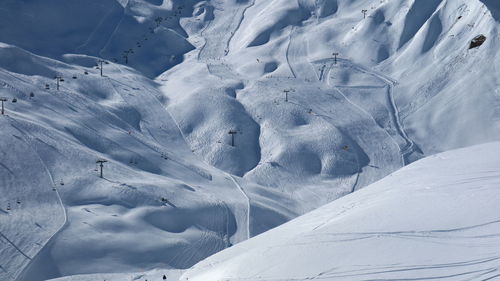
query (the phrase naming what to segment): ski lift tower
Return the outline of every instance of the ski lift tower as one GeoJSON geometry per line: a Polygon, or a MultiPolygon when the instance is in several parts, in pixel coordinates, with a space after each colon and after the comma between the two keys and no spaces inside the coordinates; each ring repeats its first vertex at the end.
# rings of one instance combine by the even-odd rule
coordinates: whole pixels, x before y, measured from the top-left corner
{"type": "Polygon", "coordinates": [[[231,135],[231,146],[235,147],[233,146],[235,146],[234,143],[234,135],[237,134],[237,131],[233,130],[231,130],[227,133],[231,135]]]}
{"type": "Polygon", "coordinates": [[[107,160],[103,159],[100,159],[96,160],[96,163],[98,163],[100,167],[100,178],[103,178],[103,169],[104,163],[108,162],[107,160]]]}
{"type": "Polygon", "coordinates": [[[285,102],[288,102],[288,95],[290,91],[289,89],[285,89],[283,92],[285,93],[285,102]]]}
{"type": "Polygon", "coordinates": [[[59,90],[60,82],[64,82],[64,80],[62,76],[61,75],[57,75],[55,78],[57,83],[57,90],[59,90]]]}
{"type": "Polygon", "coordinates": [[[107,63],[106,64],[108,63],[104,60],[98,60],[97,63],[97,65],[98,63],[97,68],[100,69],[100,74],[102,78],[103,76],[103,63],[107,63]],[[99,65],[100,63],[100,67],[99,65]]]}
{"type": "Polygon", "coordinates": [[[339,54],[338,52],[335,52],[331,54],[334,56],[334,64],[337,64],[337,58],[339,54]]]}
{"type": "MultiPolygon", "coordinates": [[[[128,64],[129,59],[129,55],[134,53],[133,49],[130,48],[130,49],[123,52],[123,56],[121,56],[125,59],[125,63],[128,64]]],[[[147,40],[146,38],[145,40],[147,40]]]]}
{"type": "Polygon", "coordinates": [[[0,97],[1,105],[1,115],[4,115],[4,102],[7,101],[7,98],[3,97],[0,97]]]}
{"type": "Polygon", "coordinates": [[[364,16],[364,19],[366,19],[366,15],[368,11],[369,10],[363,9],[362,12],[364,16]]]}
{"type": "Polygon", "coordinates": [[[285,102],[288,102],[289,101],[288,96],[289,98],[289,93],[291,92],[295,92],[295,90],[293,89],[286,89],[282,91],[285,93],[285,102]]]}

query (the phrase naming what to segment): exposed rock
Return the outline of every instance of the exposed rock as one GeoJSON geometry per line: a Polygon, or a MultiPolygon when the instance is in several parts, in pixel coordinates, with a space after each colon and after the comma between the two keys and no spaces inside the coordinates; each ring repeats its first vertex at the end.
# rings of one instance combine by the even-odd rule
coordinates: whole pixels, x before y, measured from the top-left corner
{"type": "Polygon", "coordinates": [[[485,36],[481,34],[481,35],[476,36],[474,39],[473,38],[470,44],[469,49],[475,48],[481,46],[486,40],[486,36],[485,36]]]}

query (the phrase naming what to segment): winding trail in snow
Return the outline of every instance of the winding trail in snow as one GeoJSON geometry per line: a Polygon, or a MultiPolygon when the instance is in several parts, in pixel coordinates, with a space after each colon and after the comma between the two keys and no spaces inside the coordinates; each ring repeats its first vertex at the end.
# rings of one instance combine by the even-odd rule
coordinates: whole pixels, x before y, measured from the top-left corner
{"type": "Polygon", "coordinates": [[[227,174],[231,179],[241,193],[246,199],[247,210],[246,215],[246,225],[247,239],[250,239],[251,237],[251,202],[249,197],[242,187],[237,181],[234,177],[233,175],[227,173],[227,174]]]}
{"type": "MultiPolygon", "coordinates": [[[[328,82],[333,66],[333,58],[326,59],[326,61],[332,61],[329,65],[328,69],[325,74],[325,66],[321,71],[319,78],[312,63],[306,60],[307,56],[309,52],[306,40],[297,40],[296,37],[300,35],[298,28],[294,26],[291,28],[288,45],[286,51],[285,57],[292,75],[296,78],[303,79],[307,82],[316,81],[323,81],[326,73],[327,76],[327,85],[334,88],[340,94],[351,104],[364,113],[377,123],[374,117],[368,112],[360,106],[351,100],[337,87],[328,82]],[[299,58],[302,54],[302,59],[299,58]]],[[[409,156],[416,151],[416,145],[408,136],[400,119],[399,112],[394,96],[394,88],[398,83],[394,79],[361,65],[357,64],[345,59],[338,58],[337,61],[346,63],[361,72],[375,77],[384,82],[388,88],[388,109],[392,122],[396,128],[397,133],[407,143],[402,148],[398,143],[389,133],[385,128],[383,128],[398,147],[400,151],[403,166],[409,164],[409,156]]],[[[297,0],[297,6],[305,5],[299,0],[297,0]]],[[[316,9],[318,3],[315,1],[316,9]]],[[[305,25],[309,24],[306,21],[305,25]]]]}
{"type": "MultiPolygon", "coordinates": [[[[223,58],[229,54],[230,50],[229,46],[236,33],[240,28],[245,16],[246,11],[255,5],[255,0],[251,0],[245,5],[239,5],[230,11],[224,10],[225,13],[232,12],[234,16],[226,16],[221,19],[228,19],[230,22],[217,22],[218,17],[209,22],[206,27],[202,30],[201,35],[205,42],[198,53],[198,61],[205,63],[210,74],[217,76],[222,80],[228,79],[239,80],[244,80],[232,69],[230,65],[224,62],[223,58]],[[207,32],[213,35],[209,38],[204,36],[207,32]],[[237,18],[236,22],[233,18],[237,18]]],[[[224,172],[231,180],[242,195],[246,203],[246,220],[245,224],[246,232],[246,239],[251,238],[251,202],[248,195],[237,181],[234,176],[226,172],[224,172]]],[[[176,120],[176,125],[183,135],[187,144],[188,142],[176,120]]],[[[223,9],[217,6],[213,10],[219,11],[223,9]]],[[[176,119],[169,113],[173,120],[176,119]]],[[[241,105],[245,108],[243,104],[241,105]]]]}
{"type": "Polygon", "coordinates": [[[247,11],[249,9],[255,5],[255,1],[257,0],[252,0],[249,5],[245,6],[243,10],[240,18],[237,25],[234,30],[231,34],[228,40],[226,46],[227,51],[228,49],[227,56],[230,52],[230,44],[236,33],[240,28],[245,18],[245,14],[247,11]]]}
{"type": "Polygon", "coordinates": [[[292,65],[292,63],[290,60],[290,50],[292,43],[292,37],[295,31],[295,27],[293,26],[290,31],[290,33],[288,37],[288,43],[287,48],[285,53],[285,57],[289,68],[293,77],[293,78],[297,78],[297,76],[292,65]]]}
{"type": "Polygon", "coordinates": [[[399,134],[406,142],[406,147],[401,149],[402,157],[403,157],[404,165],[411,164],[408,158],[412,153],[416,151],[416,147],[413,141],[407,134],[405,130],[402,122],[400,116],[399,110],[395,101],[394,94],[394,90],[395,84],[388,80],[385,80],[384,76],[379,76],[376,72],[372,72],[373,75],[378,77],[383,80],[387,81],[389,86],[388,93],[390,101],[391,106],[391,110],[394,121],[399,134]]]}
{"type": "MultiPolygon", "coordinates": [[[[246,230],[247,236],[246,234],[246,239],[249,239],[251,237],[250,226],[250,209],[251,211],[250,199],[244,190],[231,174],[227,173],[228,172],[220,171],[222,172],[232,181],[240,193],[244,196],[246,203],[247,207],[246,216],[246,230]]],[[[168,113],[174,122],[183,137],[185,142],[189,147],[189,143],[181,129],[178,123],[178,122],[172,114],[167,110],[168,113]]],[[[229,215],[225,213],[227,222],[226,221],[227,230],[228,228],[228,221],[227,216],[229,215]]],[[[227,204],[223,201],[221,202],[225,205],[227,204]]],[[[202,162],[206,163],[203,159],[202,162]]],[[[228,239],[229,242],[229,236],[227,239],[228,239]]]]}
{"type": "MultiPolygon", "coordinates": [[[[229,227],[229,208],[225,202],[217,198],[213,198],[208,194],[211,198],[211,202],[217,202],[210,205],[223,210],[224,220],[224,229],[222,234],[226,248],[230,246],[229,227]]],[[[184,260],[188,260],[193,257],[192,251],[194,253],[199,243],[200,246],[205,245],[204,241],[208,239],[209,234],[205,232],[200,239],[196,241],[194,246],[190,246],[172,258],[172,260],[180,258],[183,258],[184,260]],[[181,253],[187,253],[191,250],[191,257],[186,257],[181,253]]],[[[192,151],[189,145],[189,143],[178,122],[168,109],[164,109],[169,116],[179,132],[179,133],[187,147],[192,151]]],[[[128,103],[121,93],[116,87],[112,81],[119,82],[109,77],[106,77],[114,92],[119,96],[126,102],[128,103]]],[[[150,144],[146,141],[139,138],[134,134],[134,138],[138,141],[147,146],[156,152],[161,153],[158,147],[150,144]]],[[[173,159],[170,159],[189,169],[192,168],[173,159]]],[[[116,64],[116,68],[123,74],[123,72],[120,66],[116,64]]],[[[196,158],[200,160],[207,165],[211,166],[203,160],[196,156],[196,158]]],[[[163,107],[163,105],[155,96],[155,100],[163,107]]],[[[128,85],[124,85],[122,86],[133,88],[132,86],[128,85]]],[[[220,171],[224,174],[227,175],[227,173],[220,171]]]]}
{"type": "MultiPolygon", "coordinates": [[[[247,239],[249,239],[251,235],[250,228],[250,209],[251,211],[250,199],[244,190],[235,179],[232,175],[226,172],[222,171],[220,172],[222,172],[232,181],[240,193],[244,196],[246,203],[247,207],[246,216],[246,230],[247,236],[246,234],[247,239]]],[[[182,131],[181,127],[180,127],[178,122],[172,114],[167,110],[166,110],[172,119],[183,138],[186,144],[189,146],[189,143],[185,135],[182,131]]],[[[202,158],[202,161],[208,165],[208,163],[206,163],[202,158]]],[[[227,204],[223,201],[221,202],[225,205],[227,204]]],[[[225,223],[228,224],[228,221],[225,223]]],[[[226,214],[227,218],[228,214],[226,214]]]]}
{"type": "MultiPolygon", "coordinates": [[[[39,251],[30,259],[28,263],[17,277],[15,280],[17,281],[21,281],[25,280],[25,276],[29,271],[33,264],[37,262],[45,250],[68,225],[68,218],[67,211],[59,192],[56,187],[56,185],[52,175],[45,162],[40,155],[36,149],[32,144],[31,137],[22,130],[11,124],[12,126],[17,129],[20,133],[24,135],[27,143],[37,157],[44,168],[52,184],[52,187],[55,192],[58,201],[61,207],[63,213],[64,219],[62,224],[46,241],[41,247],[39,251]]],[[[13,122],[17,122],[14,118],[8,118],[13,122]]]]}
{"type": "MultiPolygon", "coordinates": [[[[401,138],[406,142],[405,147],[400,147],[400,151],[402,159],[403,164],[406,165],[410,163],[408,158],[412,153],[416,152],[416,145],[407,134],[402,123],[400,119],[400,115],[399,110],[395,101],[394,94],[394,88],[398,83],[397,81],[392,79],[389,77],[378,72],[355,63],[346,59],[337,58],[337,60],[344,63],[348,64],[359,71],[375,77],[384,82],[388,86],[389,111],[391,114],[391,119],[392,119],[397,131],[401,138]]],[[[332,68],[332,64],[328,71],[328,78],[332,68]]],[[[338,90],[340,88],[334,87],[338,90]]]]}
{"type": "MultiPolygon", "coordinates": [[[[18,131],[25,137],[25,141],[29,148],[33,151],[34,155],[38,158],[40,163],[48,176],[52,185],[51,189],[55,192],[58,201],[63,213],[64,220],[60,227],[43,243],[40,246],[40,248],[34,256],[30,257],[27,255],[12,242],[2,233],[0,233],[2,237],[6,240],[20,253],[30,261],[25,265],[17,276],[13,277],[13,280],[18,281],[23,281],[27,272],[29,272],[32,265],[38,261],[41,255],[45,250],[68,225],[68,217],[66,209],[59,191],[57,190],[55,182],[52,175],[45,162],[32,143],[32,137],[15,125],[13,124],[18,122],[14,117],[7,116],[9,124],[18,131]]],[[[14,86],[4,82],[4,86],[8,87],[21,95],[28,96],[28,94],[14,86]]],[[[2,70],[2,72],[24,83],[31,84],[31,81],[27,81],[16,76],[6,71],[2,70]]]]}
{"type": "Polygon", "coordinates": [[[318,76],[312,63],[307,60],[308,49],[306,40],[299,40],[302,34],[295,29],[293,29],[289,37],[290,41],[286,53],[286,59],[289,65],[291,72],[301,81],[308,83],[321,83],[333,90],[319,93],[308,97],[309,101],[302,97],[296,97],[303,100],[297,100],[297,104],[307,109],[308,107],[314,115],[322,118],[329,123],[356,142],[362,151],[356,152],[356,160],[358,164],[358,174],[350,191],[354,191],[358,188],[379,179],[404,165],[404,163],[401,159],[400,146],[393,138],[386,129],[380,127],[374,117],[370,113],[347,97],[340,89],[329,83],[331,67],[318,76]],[[361,165],[358,153],[364,153],[369,157],[369,163],[365,166],[361,165]],[[324,96],[332,96],[331,100],[333,108],[328,108],[327,101],[324,96]],[[318,105],[313,108],[309,107],[312,102],[318,105]],[[327,79],[323,79],[326,75],[327,79]]]}

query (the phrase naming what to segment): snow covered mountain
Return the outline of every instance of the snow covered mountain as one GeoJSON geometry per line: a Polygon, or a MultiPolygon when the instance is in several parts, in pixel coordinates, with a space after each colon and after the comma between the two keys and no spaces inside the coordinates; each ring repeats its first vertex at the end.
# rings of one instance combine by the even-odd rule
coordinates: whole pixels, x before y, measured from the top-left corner
{"type": "Polygon", "coordinates": [[[304,0],[86,0],[47,0],[24,1],[6,0],[0,2],[0,97],[6,97],[6,116],[0,116],[0,280],[42,280],[78,274],[134,272],[156,269],[186,269],[211,255],[377,181],[421,157],[460,147],[500,140],[500,110],[498,36],[500,5],[493,0],[368,1],[304,0]],[[105,159],[103,180],[99,177],[96,159],[105,159]],[[471,39],[483,35],[483,45],[470,49],[471,39]]]}
{"type": "Polygon", "coordinates": [[[496,280],[500,277],[500,240],[500,209],[498,205],[500,176],[499,142],[442,153],[416,162],[361,190],[337,200],[288,223],[217,254],[201,262],[184,274],[180,280],[342,280],[496,280]]]}

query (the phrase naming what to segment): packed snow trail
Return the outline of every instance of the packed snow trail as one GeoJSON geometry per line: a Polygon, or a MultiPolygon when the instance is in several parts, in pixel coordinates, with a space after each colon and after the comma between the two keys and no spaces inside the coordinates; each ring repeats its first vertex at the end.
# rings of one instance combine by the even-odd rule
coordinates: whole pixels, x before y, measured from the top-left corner
{"type": "MultiPolygon", "coordinates": [[[[36,238],[31,237],[32,241],[28,238],[28,242],[24,241],[21,247],[25,247],[27,243],[37,244],[37,247],[33,247],[29,248],[31,257],[6,236],[3,232],[0,232],[1,236],[20,252],[28,261],[25,265],[16,265],[19,267],[13,272],[6,272],[15,280],[25,280],[24,274],[33,264],[37,262],[40,253],[44,251],[45,247],[54,240],[58,233],[60,233],[67,223],[67,217],[66,210],[58,190],[54,181],[52,175],[44,161],[33,144],[32,137],[27,134],[25,130],[21,128],[25,127],[15,118],[19,118],[16,113],[12,113],[13,116],[5,116],[8,126],[14,129],[24,137],[19,137],[25,144],[33,157],[34,164],[36,167],[36,162],[40,163],[41,173],[43,172],[48,178],[50,184],[45,187],[47,194],[55,194],[57,204],[62,211],[63,218],[63,222],[46,238],[43,241],[37,242],[36,238]]],[[[40,200],[44,200],[45,196],[35,189],[29,193],[32,195],[40,194],[34,197],[40,200]]],[[[20,196],[17,198],[23,198],[23,200],[17,199],[19,204],[25,205],[30,203],[28,200],[24,200],[24,196],[20,196]]],[[[43,220],[48,218],[39,219],[35,224],[40,225],[48,224],[49,223],[43,220]]],[[[11,212],[10,216],[16,216],[19,211],[18,208],[14,208],[11,212]]],[[[19,218],[18,223],[22,221],[27,218],[19,218]]],[[[57,216],[53,214],[51,219],[57,218],[57,216]]],[[[16,188],[23,188],[23,186],[16,186],[16,188]]],[[[32,170],[31,173],[36,174],[36,172],[32,170]]],[[[7,183],[5,187],[7,187],[11,184],[7,183]]],[[[27,235],[29,233],[23,233],[23,235],[27,235]]],[[[13,132],[14,137],[16,133],[13,132]]],[[[37,184],[32,187],[38,186],[37,184]]]]}
{"type": "Polygon", "coordinates": [[[216,60],[221,59],[229,54],[229,45],[234,35],[241,25],[246,11],[255,4],[255,0],[249,0],[247,4],[238,4],[234,6],[227,7],[220,3],[214,2],[215,6],[214,9],[215,19],[211,21],[201,34],[202,37],[204,37],[205,43],[199,52],[198,57],[199,61],[216,60]],[[211,35],[210,37],[203,36],[207,33],[211,35]],[[225,16],[219,16],[223,12],[225,16]]]}
{"type": "MultiPolygon", "coordinates": [[[[297,105],[300,106],[310,107],[311,111],[317,113],[330,123],[339,128],[355,141],[361,148],[363,153],[369,156],[369,164],[365,167],[361,167],[360,175],[352,189],[353,191],[383,177],[384,176],[404,165],[404,161],[395,161],[394,152],[392,146],[400,147],[385,128],[380,128],[373,116],[360,106],[350,100],[341,90],[330,83],[330,76],[331,66],[327,71],[328,80],[322,82],[341,95],[343,99],[348,103],[344,106],[339,106],[337,95],[333,93],[326,94],[334,98],[332,101],[325,100],[321,101],[317,101],[318,95],[309,95],[307,99],[296,95],[291,99],[298,101],[297,105]],[[332,106],[329,110],[325,105],[333,102],[332,106]],[[364,129],[353,128],[359,126],[364,127],[364,129]],[[346,111],[350,106],[352,109],[346,111]]],[[[296,39],[301,35],[293,26],[289,38],[289,45],[286,52],[286,58],[289,64],[290,69],[297,79],[303,80],[307,83],[319,83],[318,75],[315,71],[313,66],[307,59],[308,52],[307,41],[296,39]]],[[[359,154],[356,153],[359,165],[359,154]]],[[[326,59],[327,63],[331,59],[326,59]]],[[[399,152],[399,158],[402,158],[399,152]]]]}
{"type": "MultiPolygon", "coordinates": [[[[391,118],[400,137],[404,139],[405,145],[400,148],[402,157],[405,165],[409,164],[411,162],[409,158],[412,153],[419,152],[415,144],[408,136],[400,119],[400,113],[394,97],[394,88],[397,86],[398,82],[378,72],[365,67],[348,60],[347,59],[337,58],[338,63],[343,63],[348,65],[359,71],[375,77],[386,83],[388,89],[387,93],[389,102],[388,105],[389,111],[391,114],[391,118]]],[[[332,70],[334,64],[331,62],[328,72],[328,76],[330,76],[329,74],[332,70]]],[[[334,59],[328,59],[332,61],[334,59]]]]}
{"type": "MultiPolygon", "coordinates": [[[[50,236],[48,240],[44,243],[42,247],[23,269],[16,279],[16,281],[22,281],[33,277],[30,277],[30,270],[34,265],[36,268],[36,263],[40,263],[43,264],[43,254],[46,249],[56,238],[64,229],[68,224],[68,217],[67,213],[66,208],[61,197],[56,184],[53,178],[52,174],[42,158],[33,145],[31,145],[33,139],[23,131],[18,129],[25,137],[26,141],[31,148],[33,152],[37,157],[44,168],[46,172],[49,177],[52,184],[52,188],[56,195],[64,215],[64,220],[63,224],[59,227],[55,233],[50,236]]],[[[12,119],[13,123],[18,122],[14,119],[12,119]]],[[[36,275],[39,273],[35,272],[31,273],[36,275]]]]}
{"type": "MultiPolygon", "coordinates": [[[[224,172],[224,174],[230,178],[233,183],[241,193],[245,199],[246,205],[246,218],[243,224],[246,225],[246,233],[245,238],[237,237],[237,234],[233,239],[238,242],[242,241],[251,237],[251,233],[250,224],[251,220],[250,211],[251,210],[250,199],[246,193],[241,186],[231,174],[224,172]]],[[[181,129],[177,121],[167,108],[166,111],[172,119],[180,133],[186,144],[189,146],[189,143],[181,129]]],[[[113,83],[113,79],[109,78],[109,82],[116,94],[123,96],[120,92],[119,93],[113,83]]],[[[227,207],[225,202],[221,201],[224,207],[223,209],[227,211],[227,207]]],[[[121,67],[117,66],[118,70],[122,73],[121,67]]],[[[234,211],[235,215],[239,212],[236,208],[234,211]]],[[[146,145],[148,145],[144,141],[140,141],[146,145]]],[[[229,241],[230,237],[227,237],[227,241],[229,241]]],[[[125,100],[127,98],[121,97],[125,100]]],[[[137,137],[134,135],[135,139],[137,137]]],[[[229,223],[227,221],[226,225],[229,223]]],[[[155,149],[154,147],[151,149],[155,149]]],[[[206,161],[201,160],[204,162],[206,161]]],[[[229,244],[229,242],[226,243],[229,244]]]]}
{"type": "MultiPolygon", "coordinates": [[[[238,190],[238,192],[242,194],[245,199],[245,203],[247,207],[244,217],[238,215],[239,211],[239,208],[234,208],[233,212],[238,219],[237,221],[238,223],[242,221],[243,217],[245,222],[244,222],[246,233],[245,237],[240,237],[239,232],[240,234],[240,227],[238,227],[237,231],[234,235],[235,242],[240,242],[251,237],[250,226],[250,200],[249,198],[241,186],[237,182],[231,174],[223,172],[232,182],[238,190]]],[[[172,114],[166,109],[169,113],[171,117],[185,141],[186,144],[189,145],[189,143],[181,129],[178,122],[172,114]]]]}
{"type": "Polygon", "coordinates": [[[298,27],[292,27],[290,33],[289,39],[289,44],[287,48],[286,55],[286,59],[289,65],[290,70],[295,78],[305,81],[307,83],[316,82],[318,81],[317,76],[311,63],[307,59],[307,54],[309,53],[307,40],[305,40],[301,31],[298,27]]]}
{"type": "MultiPolygon", "coordinates": [[[[208,71],[222,80],[230,79],[237,80],[241,79],[224,59],[228,55],[230,51],[229,47],[232,39],[243,21],[245,12],[255,4],[255,0],[251,0],[245,5],[238,5],[229,9],[223,6],[216,6],[220,3],[215,2],[214,13],[216,13],[214,20],[210,21],[205,29],[200,33],[205,42],[198,54],[198,59],[202,62],[206,63],[208,71]],[[224,11],[224,17],[219,17],[218,13],[224,11]],[[213,35],[209,37],[204,36],[206,34],[213,35]]],[[[251,218],[250,208],[251,210],[250,200],[248,196],[241,186],[236,180],[233,175],[226,173],[227,177],[228,176],[245,199],[246,205],[246,217],[245,221],[246,229],[246,235],[245,239],[249,239],[251,236],[250,222],[251,218]]],[[[176,120],[177,127],[182,131],[176,120]]],[[[236,240],[243,240],[238,238],[236,240]]],[[[183,134],[184,138],[187,140],[183,134]]]]}
{"type": "MultiPolygon", "coordinates": [[[[64,220],[63,224],[60,226],[54,234],[50,236],[48,240],[44,243],[42,247],[23,269],[23,270],[16,280],[17,281],[22,281],[28,278],[31,267],[36,263],[44,263],[39,259],[44,258],[40,256],[49,244],[50,245],[55,239],[63,230],[68,224],[68,217],[66,209],[59,192],[56,184],[50,171],[42,158],[35,148],[31,143],[33,143],[32,138],[23,131],[18,129],[25,137],[26,141],[31,148],[33,152],[37,157],[44,168],[44,169],[49,177],[52,184],[52,188],[56,195],[62,210],[63,210],[64,220]]],[[[14,119],[10,119],[15,123],[18,122],[14,119]]],[[[16,126],[12,126],[16,128],[16,126]]]]}
{"type": "MultiPolygon", "coordinates": [[[[387,91],[386,93],[388,102],[386,104],[392,122],[400,138],[404,140],[405,144],[399,144],[400,142],[394,138],[390,131],[390,128],[386,128],[381,125],[382,128],[387,131],[388,134],[399,147],[403,165],[407,165],[411,162],[409,158],[412,153],[417,152],[415,144],[407,135],[401,123],[397,106],[394,99],[394,87],[398,84],[395,81],[375,71],[371,70],[345,59],[337,58],[337,65],[343,64],[349,67],[351,67],[359,71],[375,77],[386,84],[387,91]]],[[[369,86],[342,86],[332,85],[330,77],[333,75],[329,74],[334,70],[334,59],[322,60],[322,64],[329,65],[325,75],[325,69],[321,68],[320,80],[323,80],[322,77],[327,76],[326,83],[331,86],[345,97],[349,102],[368,115],[377,123],[378,123],[374,118],[371,113],[364,109],[362,105],[357,104],[353,101],[349,99],[347,95],[340,89],[360,89],[364,88],[368,89],[373,88],[375,93],[375,87],[369,86]]]]}
{"type": "Polygon", "coordinates": [[[245,198],[246,200],[246,227],[247,239],[250,239],[251,237],[251,204],[250,199],[247,194],[242,187],[237,181],[232,174],[227,174],[238,189],[245,198]]]}
{"type": "Polygon", "coordinates": [[[209,22],[206,28],[201,33],[201,35],[204,39],[205,43],[201,48],[198,54],[198,60],[202,62],[206,63],[208,71],[222,80],[232,79],[235,80],[241,80],[241,77],[235,73],[235,72],[224,58],[229,55],[231,41],[243,22],[245,12],[255,4],[255,0],[249,0],[247,5],[239,4],[230,8],[222,6],[216,6],[221,3],[215,2],[215,19],[209,22]],[[204,36],[206,34],[210,34],[210,37],[204,36]],[[222,11],[224,15],[222,18],[222,11]]]}
{"type": "MultiPolygon", "coordinates": [[[[385,130],[378,129],[378,126],[371,116],[357,106],[353,104],[338,90],[337,94],[333,93],[325,93],[307,97],[297,96],[290,100],[292,103],[305,109],[309,108],[306,104],[313,102],[315,106],[311,108],[311,113],[323,119],[354,140],[361,150],[354,152],[360,169],[355,184],[352,188],[353,191],[370,183],[375,179],[379,179],[395,170],[403,164],[397,159],[400,159],[398,147],[385,130]],[[368,154],[368,158],[361,163],[360,158],[368,154]],[[335,108],[332,112],[331,108],[335,108]]],[[[358,149],[354,147],[349,149],[358,149]]]]}
{"type": "MultiPolygon", "coordinates": [[[[334,67],[333,58],[328,58],[323,60],[323,67],[320,71],[319,75],[314,71],[314,67],[311,62],[307,61],[309,52],[308,47],[309,42],[300,34],[301,28],[292,26],[290,32],[288,45],[286,51],[286,60],[292,73],[295,78],[303,79],[308,82],[322,81],[325,74],[325,66],[329,65],[326,75],[328,76],[326,84],[333,87],[352,104],[372,118],[377,123],[372,115],[360,106],[350,100],[339,88],[334,85],[330,85],[330,73],[334,67]]],[[[343,63],[348,64],[360,71],[376,77],[385,82],[388,88],[388,108],[390,116],[398,133],[406,142],[404,146],[399,145],[397,141],[393,139],[400,148],[400,152],[403,166],[409,163],[408,157],[415,151],[415,146],[412,140],[407,135],[401,123],[397,106],[395,102],[393,90],[397,82],[383,75],[359,65],[353,63],[345,59],[336,58],[337,63],[343,63]]],[[[297,1],[298,6],[311,6],[313,3],[297,1]]],[[[319,4],[315,1],[316,11],[319,4]]],[[[306,26],[312,23],[306,22],[306,26]]],[[[385,130],[389,129],[381,127],[385,130]]],[[[389,131],[386,132],[390,135],[389,131]]]]}
{"type": "MultiPolygon", "coordinates": [[[[158,117],[170,112],[166,111],[160,99],[154,95],[159,93],[147,83],[143,83],[132,73],[119,68],[109,67],[105,78],[95,75],[79,77],[78,82],[92,82],[96,87],[98,92],[100,87],[104,88],[108,95],[106,99],[97,99],[100,103],[92,107],[86,106],[95,103],[92,95],[82,95],[81,91],[73,89],[73,85],[69,83],[61,85],[60,91],[42,91],[41,95],[38,91],[36,97],[42,96],[44,100],[39,103],[41,108],[46,108],[44,102],[47,98],[57,100],[51,111],[65,117],[65,126],[72,126],[71,122],[78,123],[76,117],[83,115],[88,120],[100,120],[104,122],[94,122],[84,123],[83,128],[114,143],[115,147],[119,144],[113,136],[113,132],[124,141],[135,143],[131,147],[151,154],[152,159],[160,158],[160,153],[167,152],[169,162],[158,160],[164,163],[174,163],[169,165],[169,176],[161,179],[171,186],[187,178],[191,178],[196,185],[206,185],[206,187],[220,187],[221,193],[225,190],[235,194],[235,200],[229,199],[223,196],[219,199],[209,203],[206,207],[214,216],[210,217],[206,226],[200,224],[196,235],[201,234],[197,239],[196,246],[178,250],[176,261],[172,261],[172,265],[185,268],[187,264],[191,265],[209,255],[228,247],[233,243],[237,243],[248,238],[248,233],[244,230],[247,219],[246,214],[241,208],[241,218],[238,217],[239,230],[235,230],[234,213],[238,214],[239,207],[244,205],[245,200],[239,199],[240,192],[228,176],[226,183],[223,178],[225,174],[214,169],[199,160],[190,150],[177,124],[173,128],[174,120],[162,120],[158,117]],[[107,109],[118,104],[125,108],[147,103],[147,110],[141,111],[141,121],[138,126],[125,126],[126,122],[107,123],[106,116],[115,121],[117,116],[101,115],[103,106],[107,109]],[[176,148],[177,152],[172,152],[163,144],[167,144],[176,148]],[[95,126],[101,126],[103,123],[107,130],[95,130],[95,126]],[[126,82],[116,76],[127,77],[126,82]],[[66,107],[72,110],[65,111],[66,107]],[[228,203],[220,201],[221,198],[228,203]],[[131,80],[133,85],[128,85],[131,80]],[[180,167],[175,167],[177,162],[180,167]],[[187,153],[183,156],[181,152],[187,153]]],[[[85,199],[81,202],[73,197],[73,193],[69,191],[65,196],[70,196],[71,205],[70,210],[74,223],[60,235],[54,235],[36,257],[36,261],[23,271],[23,276],[27,276],[31,280],[54,277],[74,270],[68,267],[68,262],[60,260],[62,246],[77,247],[79,242],[73,244],[67,238],[79,228],[78,224],[82,222],[80,211],[98,208],[103,209],[109,208],[113,212],[113,201],[107,199],[95,198],[85,199]],[[38,277],[31,277],[45,269],[48,275],[39,274],[38,277]],[[65,269],[59,272],[59,266],[65,269]],[[55,244],[51,242],[57,240],[55,244]]],[[[111,180],[97,184],[101,188],[93,190],[98,194],[104,189],[108,189],[111,194],[110,197],[116,196],[115,192],[123,186],[135,187],[125,184],[131,179],[123,180],[111,180]],[[108,183],[112,184],[114,188],[110,189],[108,183]]],[[[63,138],[65,143],[60,146],[66,148],[67,141],[60,133],[47,130],[47,126],[43,126],[45,119],[30,122],[41,128],[34,138],[44,142],[46,137],[58,136],[63,138]]],[[[112,169],[124,165],[113,159],[113,156],[107,155],[112,169]]],[[[76,177],[79,181],[87,176],[76,173],[67,176],[73,181],[76,177]]],[[[29,97],[30,86],[25,86],[21,92],[23,97],[29,97]]],[[[135,209],[126,204],[124,206],[132,213],[140,211],[141,207],[135,209]]],[[[78,188],[67,182],[65,191],[78,188]]],[[[86,154],[94,152],[84,147],[83,157],[88,158],[86,154]]],[[[97,185],[93,180],[84,179],[85,184],[97,185]]],[[[112,238],[107,245],[113,245],[120,241],[112,238]]],[[[194,194],[198,191],[191,187],[187,187],[189,193],[194,194]]],[[[78,262],[79,257],[69,256],[71,262],[78,262]]],[[[87,247],[83,252],[92,253],[94,247],[87,247]]],[[[132,166],[132,170],[127,172],[137,173],[138,169],[132,166]]],[[[78,240],[91,240],[93,235],[78,240]]],[[[142,196],[152,197],[152,194],[138,194],[142,196]]],[[[39,84],[23,81],[22,85],[27,84],[39,84]]],[[[93,226],[84,220],[83,225],[93,226]]],[[[147,208],[153,208],[157,204],[153,203],[147,208]]],[[[73,145],[80,149],[78,141],[73,145]]],[[[149,178],[157,177],[156,175],[148,174],[149,178]]],[[[191,206],[187,206],[188,209],[197,210],[191,206]]],[[[136,153],[133,151],[126,151],[126,153],[136,153]]],[[[122,238],[128,239],[125,233],[122,238]]],[[[96,238],[103,235],[95,234],[96,238]]],[[[77,82],[72,79],[67,82],[77,82]]],[[[36,98],[31,104],[36,104],[36,98]]],[[[78,189],[78,191],[85,191],[85,189],[78,189]]],[[[159,187],[157,193],[162,191],[159,187]]],[[[84,138],[84,144],[88,144],[84,138]]],[[[81,150],[77,154],[81,156],[81,150]]],[[[25,101],[21,100],[23,106],[25,101]]],[[[53,182],[49,186],[54,186],[53,182]]],[[[99,156],[100,152],[95,157],[99,156]]]]}

